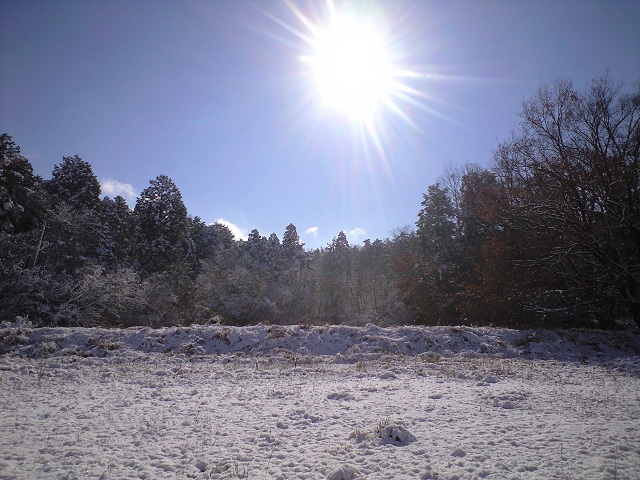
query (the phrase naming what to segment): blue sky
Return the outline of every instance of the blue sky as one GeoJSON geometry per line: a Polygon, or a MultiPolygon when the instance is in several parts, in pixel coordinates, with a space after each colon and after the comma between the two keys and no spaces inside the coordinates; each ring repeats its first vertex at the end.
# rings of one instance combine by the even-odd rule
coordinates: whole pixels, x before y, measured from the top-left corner
{"type": "Polygon", "coordinates": [[[396,102],[406,119],[383,109],[376,121],[379,149],[351,120],[320,107],[308,67],[301,58],[309,53],[308,31],[295,10],[317,26],[326,21],[327,2],[241,1],[64,1],[0,0],[0,131],[11,134],[39,175],[47,179],[62,157],[77,154],[89,162],[106,190],[119,184],[132,201],[159,174],[169,175],[180,189],[190,214],[209,222],[225,219],[246,234],[255,227],[264,235],[281,234],[292,222],[309,248],[324,246],[343,229],[353,245],[365,239],[388,238],[393,229],[414,223],[424,194],[450,164],[478,163],[487,166],[499,141],[506,140],[517,123],[521,102],[534,94],[541,81],[570,78],[580,90],[607,70],[630,89],[640,78],[640,1],[454,1],[372,1],[359,4],[361,14],[375,13],[397,65],[422,75],[406,83],[424,96],[396,102]]]}

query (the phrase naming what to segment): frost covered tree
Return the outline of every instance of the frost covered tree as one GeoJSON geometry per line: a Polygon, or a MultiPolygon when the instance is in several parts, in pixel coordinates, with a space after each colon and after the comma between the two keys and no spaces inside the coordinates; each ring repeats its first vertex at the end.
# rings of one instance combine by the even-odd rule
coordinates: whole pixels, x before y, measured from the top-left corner
{"type": "Polygon", "coordinates": [[[166,272],[176,268],[188,254],[188,222],[187,211],[178,188],[170,178],[164,175],[160,175],[155,179],[150,181],[150,186],[145,189],[138,198],[134,211],[134,217],[136,226],[134,247],[135,257],[139,267],[143,272],[150,273],[166,272]]]}
{"type": "Polygon", "coordinates": [[[233,234],[227,226],[219,223],[215,223],[208,226],[209,235],[212,239],[209,261],[219,267],[228,268],[237,261],[238,251],[238,244],[235,240],[233,234]]]}
{"type": "Polygon", "coordinates": [[[40,192],[40,180],[34,175],[32,166],[28,160],[20,154],[20,148],[16,146],[11,136],[5,133],[0,136],[0,232],[11,233],[17,233],[29,230],[36,227],[44,212],[44,206],[40,192]]]}
{"type": "Polygon", "coordinates": [[[218,223],[208,224],[202,221],[199,216],[189,218],[190,264],[191,274],[196,276],[204,272],[209,269],[224,269],[237,262],[237,245],[231,232],[227,226],[218,223]]]}
{"type": "Polygon", "coordinates": [[[289,321],[294,320],[310,322],[311,308],[313,304],[314,280],[310,270],[310,257],[305,251],[294,224],[289,224],[286,228],[282,238],[281,255],[281,271],[278,286],[278,304],[281,312],[284,317],[283,321],[289,321]]]}
{"type": "Polygon", "coordinates": [[[273,233],[268,238],[266,244],[266,256],[265,258],[266,266],[272,278],[278,277],[283,268],[283,254],[282,246],[277,234],[273,233]]]}
{"type": "Polygon", "coordinates": [[[389,287],[391,283],[389,279],[392,273],[387,246],[379,238],[373,241],[366,239],[363,246],[355,251],[355,272],[354,279],[356,286],[358,305],[358,317],[370,321],[378,319],[382,316],[387,305],[387,299],[391,293],[389,287]]]}
{"type": "Polygon", "coordinates": [[[100,198],[100,188],[99,183],[91,168],[90,164],[77,156],[64,157],[62,163],[54,166],[51,179],[45,183],[50,198],[48,210],[44,218],[37,255],[37,262],[52,271],[70,274],[90,264],[100,264],[102,254],[103,230],[99,216],[100,198]]]}
{"type": "Polygon", "coordinates": [[[65,202],[71,207],[77,210],[84,209],[97,210],[100,203],[100,197],[101,191],[99,182],[92,169],[90,164],[77,155],[70,157],[63,157],[62,163],[54,166],[51,180],[47,183],[47,187],[50,192],[58,202],[65,202]]]}
{"type": "Polygon", "coordinates": [[[418,250],[418,259],[413,268],[411,282],[407,284],[409,289],[407,299],[418,315],[418,320],[427,323],[435,323],[450,322],[455,316],[455,293],[459,287],[456,277],[457,269],[456,221],[455,212],[451,198],[447,189],[437,183],[428,187],[428,193],[423,196],[422,208],[419,212],[416,231],[418,250]]]}
{"type": "Polygon", "coordinates": [[[211,226],[202,221],[200,217],[188,217],[189,266],[190,274],[194,276],[199,274],[202,266],[212,255],[214,251],[214,247],[215,239],[213,234],[212,236],[211,226]]]}
{"type": "MultiPolygon", "coordinates": [[[[220,311],[222,315],[237,324],[247,324],[261,322],[277,322],[278,314],[273,288],[275,272],[270,266],[270,244],[268,239],[260,234],[259,230],[253,229],[246,240],[240,243],[238,261],[234,268],[230,271],[226,291],[225,300],[220,311]]],[[[275,239],[271,236],[271,250],[276,245],[275,239]]],[[[275,255],[278,250],[272,250],[275,255]]]]}
{"type": "Polygon", "coordinates": [[[282,247],[285,258],[293,260],[300,260],[304,255],[304,244],[300,242],[300,238],[297,232],[297,230],[294,224],[289,224],[284,232],[282,242],[282,247]]]}
{"type": "Polygon", "coordinates": [[[268,242],[267,238],[261,235],[258,229],[253,229],[249,234],[246,242],[244,242],[244,250],[247,266],[251,269],[257,271],[262,271],[267,269],[267,264],[268,242]]]}
{"type": "Polygon", "coordinates": [[[117,196],[114,200],[109,197],[104,197],[101,202],[100,215],[103,228],[103,239],[102,244],[103,254],[106,263],[109,267],[114,268],[126,266],[130,266],[131,260],[131,253],[134,224],[133,213],[126,201],[123,197],[117,196]]]}
{"type": "Polygon", "coordinates": [[[48,212],[46,223],[42,230],[42,241],[37,261],[34,260],[34,266],[40,266],[57,273],[73,274],[77,270],[81,269],[90,264],[99,264],[102,257],[101,245],[103,232],[96,212],[84,209],[73,209],[66,202],[62,202],[48,212]]]}
{"type": "Polygon", "coordinates": [[[219,223],[208,225],[202,224],[198,234],[193,241],[199,259],[198,274],[195,284],[195,292],[198,309],[198,318],[202,320],[209,320],[218,315],[222,315],[228,296],[235,290],[235,286],[230,283],[231,274],[237,266],[239,248],[229,228],[219,223]]]}
{"type": "Polygon", "coordinates": [[[345,233],[341,231],[316,259],[314,263],[318,280],[318,316],[322,322],[341,323],[350,321],[353,313],[352,262],[351,248],[345,233]]]}

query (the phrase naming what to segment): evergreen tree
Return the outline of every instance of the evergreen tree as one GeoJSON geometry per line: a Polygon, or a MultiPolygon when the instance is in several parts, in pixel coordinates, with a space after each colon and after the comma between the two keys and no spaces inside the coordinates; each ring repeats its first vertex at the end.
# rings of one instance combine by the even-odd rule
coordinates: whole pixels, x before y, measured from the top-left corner
{"type": "Polygon", "coordinates": [[[437,183],[428,188],[428,194],[423,194],[422,208],[418,214],[417,229],[417,235],[421,242],[423,253],[426,257],[443,256],[450,250],[455,233],[456,221],[453,206],[447,190],[437,183]]]}
{"type": "Polygon", "coordinates": [[[100,204],[100,195],[101,193],[99,181],[93,172],[91,165],[77,155],[70,157],[63,157],[63,162],[59,165],[55,165],[52,174],[52,178],[47,185],[49,191],[58,202],[65,202],[71,207],[77,210],[88,209],[93,210],[97,210],[100,204]]]}
{"type": "Polygon", "coordinates": [[[44,204],[40,189],[41,180],[34,175],[32,166],[28,160],[20,154],[20,148],[16,146],[11,136],[5,133],[0,136],[0,232],[11,233],[18,233],[30,230],[36,227],[44,213],[44,204]]]}
{"type": "Polygon", "coordinates": [[[455,294],[459,289],[456,276],[457,264],[456,223],[453,205],[447,189],[436,183],[428,188],[428,194],[424,195],[422,206],[416,223],[419,246],[418,260],[412,270],[412,282],[406,284],[409,288],[407,300],[418,315],[418,320],[427,323],[449,323],[456,318],[455,307],[455,294]]]}
{"type": "Polygon", "coordinates": [[[300,239],[295,226],[296,225],[290,224],[286,227],[283,237],[282,241],[282,245],[285,257],[289,259],[299,259],[303,256],[304,250],[304,244],[300,242],[300,239]]]}
{"type": "Polygon", "coordinates": [[[112,268],[130,266],[131,260],[131,253],[134,225],[133,213],[126,201],[123,197],[117,196],[114,200],[109,197],[104,197],[101,202],[100,215],[103,228],[103,239],[102,244],[103,254],[107,264],[112,268]]]}
{"type": "Polygon", "coordinates": [[[103,256],[104,230],[99,216],[100,198],[100,185],[89,164],[76,155],[72,157],[63,157],[62,163],[54,166],[51,179],[45,185],[52,198],[41,230],[42,248],[38,250],[38,262],[51,271],[61,274],[72,274],[90,264],[99,264],[103,256]]]}
{"type": "Polygon", "coordinates": [[[249,234],[246,242],[243,243],[244,257],[244,263],[246,267],[257,274],[260,274],[267,270],[267,238],[261,235],[258,229],[253,229],[249,234]]]}
{"type": "Polygon", "coordinates": [[[313,291],[312,277],[309,273],[309,261],[299,237],[296,228],[293,224],[289,224],[284,232],[280,252],[278,274],[277,290],[274,295],[283,321],[287,322],[294,321],[309,321],[309,312],[311,303],[310,298],[313,291]]]}
{"type": "Polygon", "coordinates": [[[477,283],[478,266],[482,258],[482,248],[485,243],[496,234],[499,229],[503,229],[505,225],[497,225],[488,218],[492,215],[495,222],[494,208],[497,197],[497,183],[494,175],[490,171],[478,169],[467,173],[462,176],[459,195],[460,200],[456,218],[458,251],[455,259],[457,264],[457,281],[460,286],[477,283]]]}
{"type": "Polygon", "coordinates": [[[233,302],[238,291],[238,285],[231,281],[233,272],[238,268],[239,247],[230,230],[224,225],[216,223],[203,226],[202,235],[198,235],[201,240],[195,241],[197,250],[201,244],[203,250],[201,266],[198,270],[199,274],[196,281],[197,288],[195,294],[199,310],[198,317],[203,320],[209,320],[217,316],[227,316],[228,310],[227,305],[233,302]]]}
{"type": "Polygon", "coordinates": [[[238,243],[234,238],[233,234],[227,226],[219,223],[214,223],[213,225],[209,225],[207,230],[212,238],[212,248],[210,261],[216,265],[222,267],[227,268],[237,262],[238,250],[238,243]]]}
{"type": "Polygon", "coordinates": [[[316,266],[318,272],[319,296],[319,316],[322,321],[333,323],[351,322],[354,311],[354,305],[352,277],[352,261],[351,248],[345,233],[341,231],[332,241],[322,253],[316,266]]]}
{"type": "Polygon", "coordinates": [[[265,268],[268,277],[271,284],[270,289],[272,291],[277,288],[276,283],[281,280],[281,276],[283,273],[285,266],[285,262],[283,246],[280,241],[276,233],[271,233],[266,242],[265,264],[263,268],[265,268]]]}
{"type": "Polygon", "coordinates": [[[188,224],[187,211],[178,188],[170,178],[164,175],[160,175],[154,180],[150,181],[150,186],[145,189],[137,200],[134,213],[136,227],[135,238],[135,257],[141,270],[147,273],[153,273],[171,271],[179,265],[188,253],[188,224]]]}

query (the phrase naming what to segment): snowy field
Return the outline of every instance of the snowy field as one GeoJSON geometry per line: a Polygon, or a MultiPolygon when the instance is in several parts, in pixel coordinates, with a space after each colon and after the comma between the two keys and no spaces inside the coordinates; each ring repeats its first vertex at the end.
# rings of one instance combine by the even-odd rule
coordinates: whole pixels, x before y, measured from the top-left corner
{"type": "Polygon", "coordinates": [[[33,329],[23,323],[0,326],[0,478],[5,479],[315,479],[640,479],[640,336],[637,331],[615,332],[580,331],[542,332],[460,327],[417,328],[266,326],[247,327],[201,326],[159,329],[33,329]]]}

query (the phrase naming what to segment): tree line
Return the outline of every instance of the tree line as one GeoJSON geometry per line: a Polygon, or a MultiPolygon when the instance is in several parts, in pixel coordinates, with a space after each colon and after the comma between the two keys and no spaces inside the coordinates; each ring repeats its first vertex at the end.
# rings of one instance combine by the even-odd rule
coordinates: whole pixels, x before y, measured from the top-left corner
{"type": "Polygon", "coordinates": [[[448,168],[423,196],[415,226],[399,228],[388,238],[351,246],[342,231],[324,248],[306,251],[293,224],[287,226],[281,239],[274,233],[267,237],[254,229],[246,240],[237,240],[224,225],[206,223],[188,213],[176,184],[161,174],[140,194],[132,210],[122,197],[103,197],[90,164],[78,156],[66,157],[53,170],[50,181],[39,177],[8,134],[0,136],[0,321],[27,318],[37,325],[158,326],[212,321],[241,325],[257,323],[442,324],[502,325],[516,328],[577,326],[610,328],[627,318],[640,325],[640,86],[630,94],[605,74],[581,93],[567,79],[542,85],[535,96],[523,104],[520,123],[511,138],[499,144],[488,169],[475,164],[448,168]]]}

